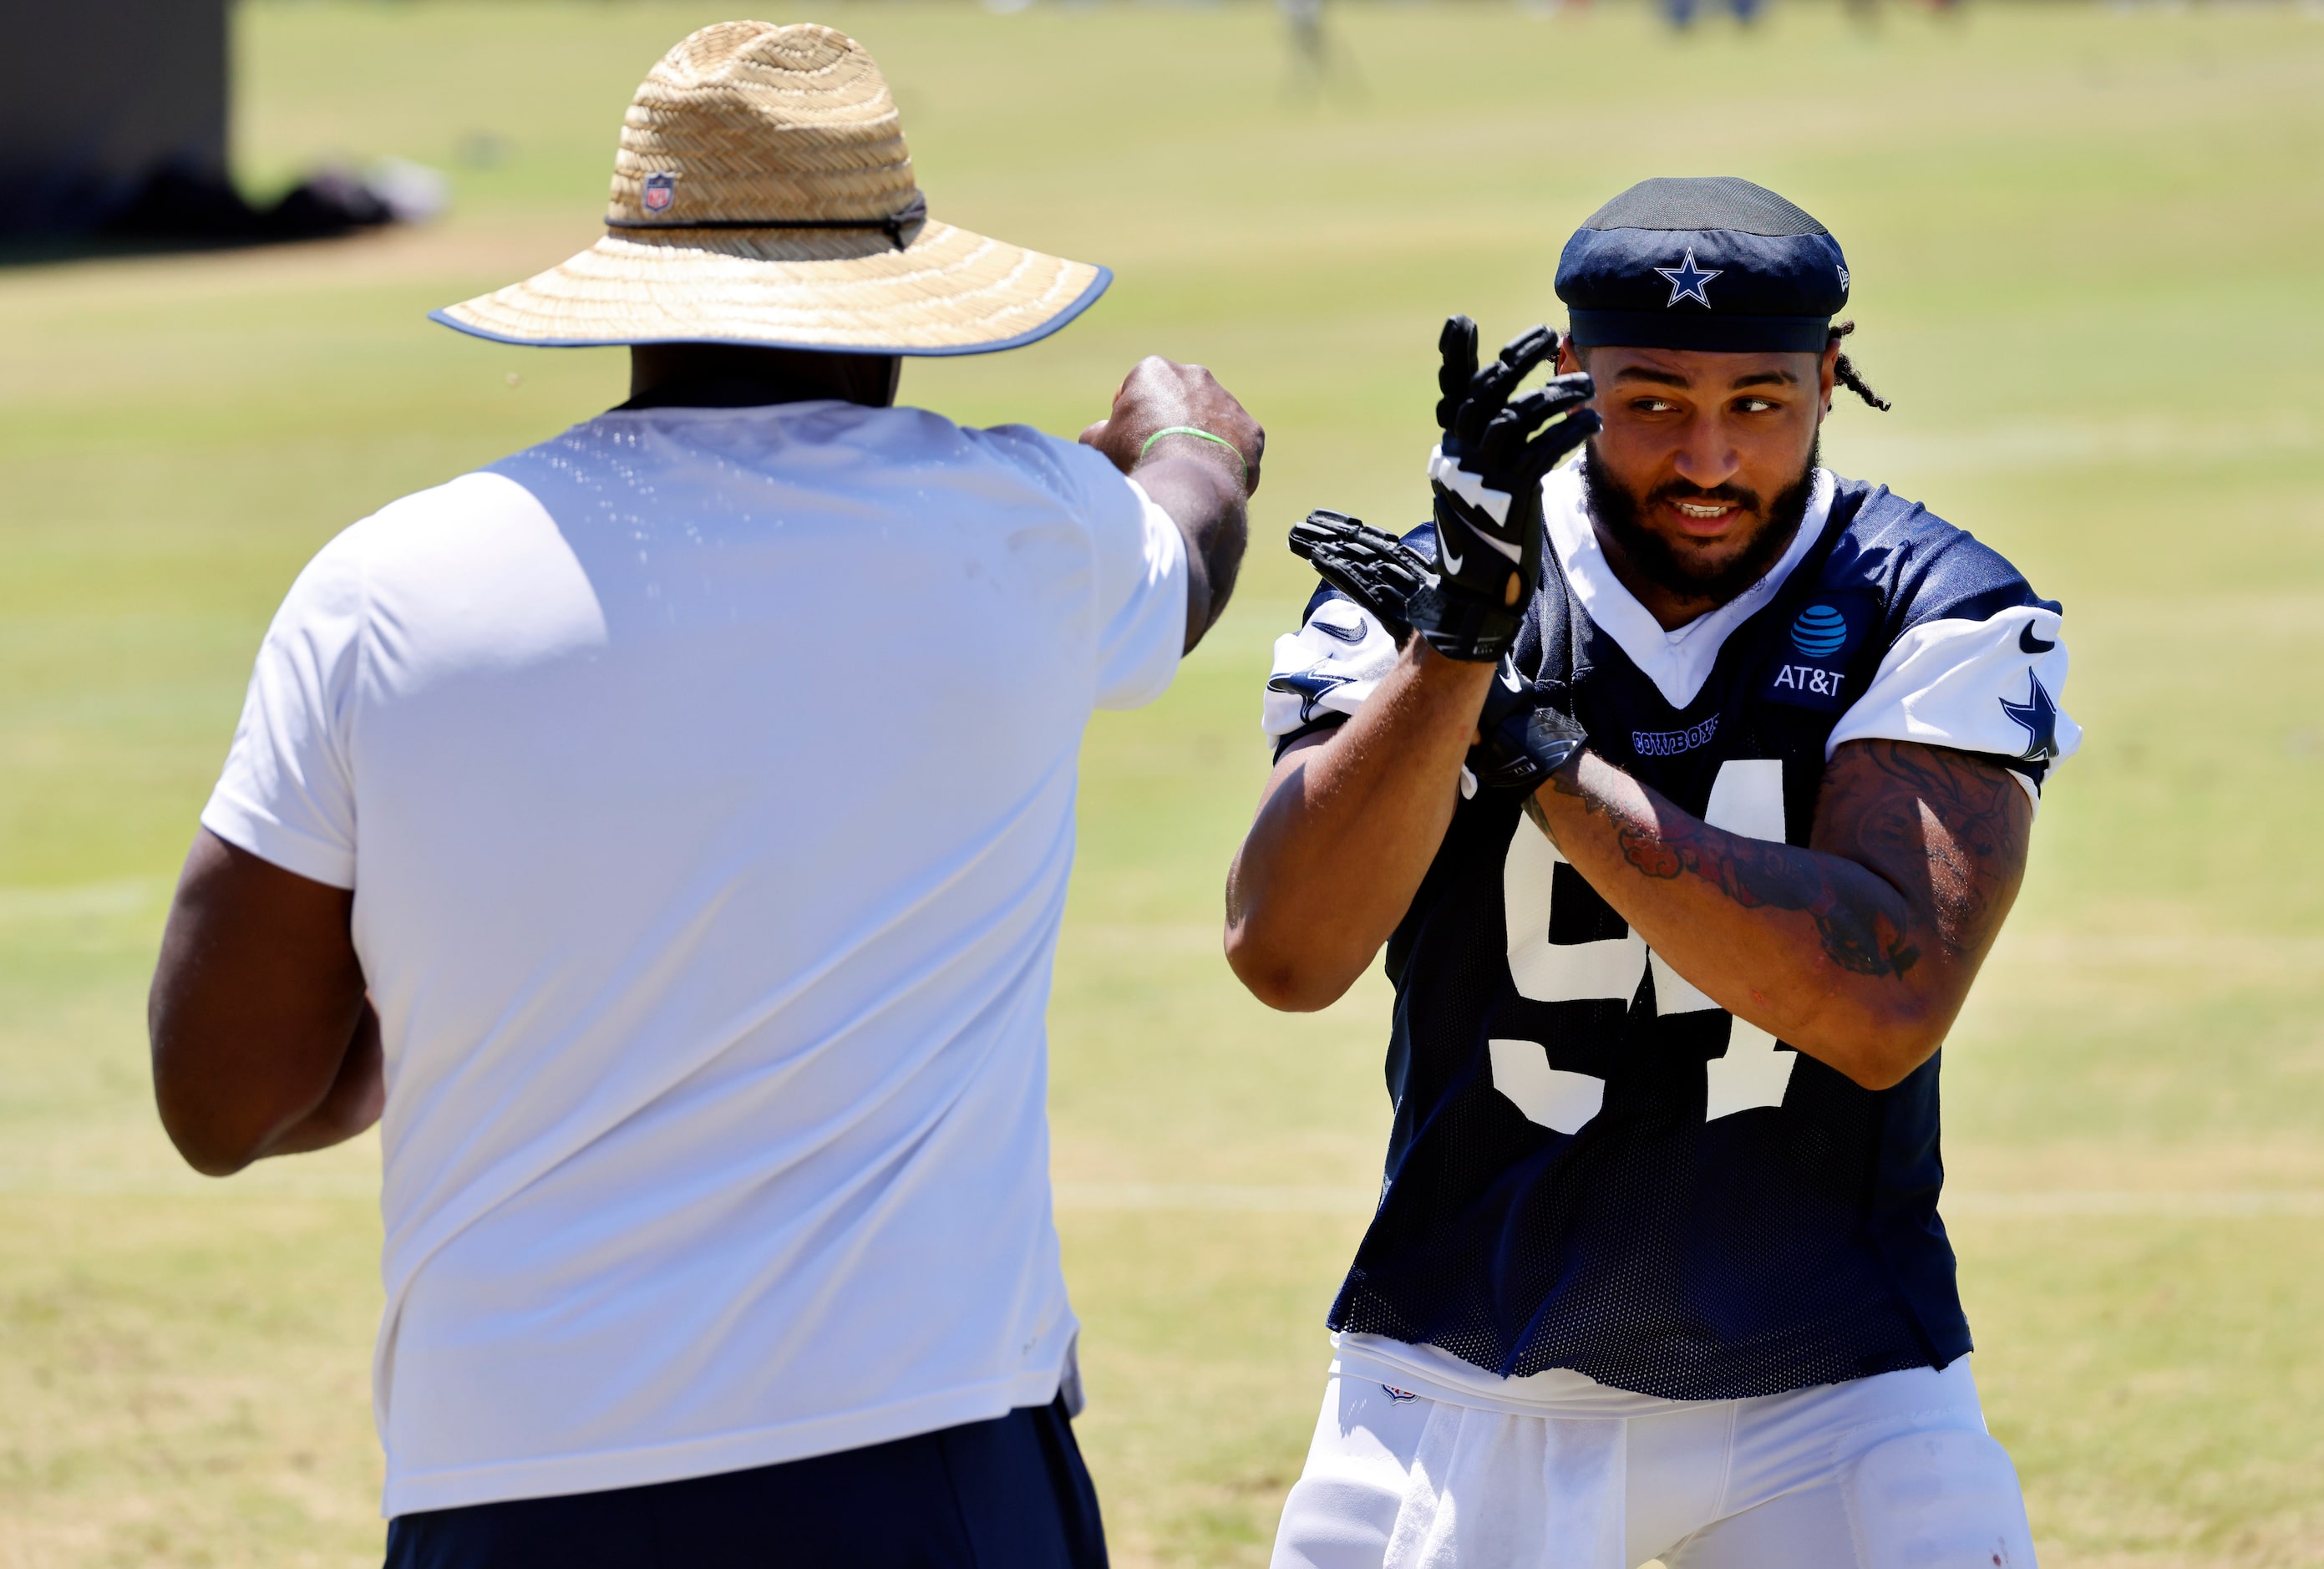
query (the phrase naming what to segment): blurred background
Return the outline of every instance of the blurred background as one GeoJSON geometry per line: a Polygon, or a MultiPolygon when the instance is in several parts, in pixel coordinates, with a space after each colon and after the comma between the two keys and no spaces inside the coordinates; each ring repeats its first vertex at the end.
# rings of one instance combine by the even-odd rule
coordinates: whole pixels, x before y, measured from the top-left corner
{"type": "MultiPolygon", "coordinates": [[[[1219,886],[1266,768],[1256,721],[1269,647],[1308,589],[1279,540],[1315,504],[1403,528],[1422,516],[1437,324],[1463,309],[1496,339],[1558,311],[1549,283],[1563,238],[1608,196],[1649,174],[1738,174],[1777,189],[1832,227],[1854,270],[1857,361],[1895,412],[1840,402],[1825,438],[1833,467],[1895,486],[2000,548],[2064,605],[2085,748],[2048,792],[2024,897],[1946,1052],[1948,1198],[1991,1425],[2015,1456],[2052,1569],[2324,1564],[2324,19],[2320,6],[1703,0],[1690,14],[1626,0],[1192,5],[870,0],[800,12],[862,38],[892,80],[932,208],[946,219],[1117,269],[1112,293],[1070,331],[1012,355],[907,365],[903,397],[964,420],[1077,431],[1144,352],[1207,363],[1270,429],[1245,586],[1158,710],[1101,717],[1087,744],[1082,851],[1052,1011],[1056,1175],[1093,1406],[1081,1426],[1123,1565],[1256,1565],[1311,1429],[1328,1352],[1322,1318],[1379,1182],[1388,991],[1376,975],[1326,1014],[1274,1017],[1242,994],[1218,957],[1219,886]]],[[[304,558],[347,522],[620,401],[619,352],[517,350],[454,336],[422,314],[552,263],[593,239],[629,95],[671,42],[728,12],[708,0],[5,0],[0,14],[0,1565],[361,1564],[380,1552],[367,1371],[378,1294],[373,1141],[208,1183],[180,1168],[151,1114],[141,1004],[167,892],[226,744],[263,624],[304,558]]]]}

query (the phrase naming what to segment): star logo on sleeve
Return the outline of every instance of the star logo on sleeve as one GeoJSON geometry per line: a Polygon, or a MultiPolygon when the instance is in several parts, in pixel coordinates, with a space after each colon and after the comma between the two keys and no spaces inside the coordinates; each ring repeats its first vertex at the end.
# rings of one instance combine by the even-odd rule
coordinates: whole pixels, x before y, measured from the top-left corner
{"type": "Polygon", "coordinates": [[[2006,697],[1999,699],[2001,708],[2009,719],[2027,732],[2028,746],[2021,755],[2024,761],[2036,761],[2059,756],[2055,736],[2058,711],[2053,699],[2033,672],[2028,670],[2029,690],[2024,703],[2013,703],[2006,697]]]}
{"type": "Polygon", "coordinates": [[[1301,704],[1299,721],[1304,724],[1313,720],[1320,705],[1335,690],[1349,684],[1351,678],[1323,673],[1319,669],[1276,676],[1268,681],[1268,690],[1298,697],[1301,704]]]}
{"type": "Polygon", "coordinates": [[[1707,299],[1706,286],[1712,280],[1721,275],[1724,270],[1700,268],[1690,247],[1685,251],[1682,265],[1675,268],[1655,268],[1656,272],[1669,281],[1672,291],[1665,308],[1675,306],[1683,300],[1691,299],[1709,309],[1711,302],[1707,299]]]}

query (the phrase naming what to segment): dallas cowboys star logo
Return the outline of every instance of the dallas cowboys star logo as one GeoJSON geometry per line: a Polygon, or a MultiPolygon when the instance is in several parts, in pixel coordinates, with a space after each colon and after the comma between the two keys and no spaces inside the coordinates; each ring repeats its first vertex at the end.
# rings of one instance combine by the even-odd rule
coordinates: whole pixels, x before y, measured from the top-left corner
{"type": "Polygon", "coordinates": [[[1682,265],[1677,268],[1658,268],[1653,269],[1671,283],[1672,291],[1665,308],[1674,306],[1683,300],[1691,298],[1707,308],[1711,307],[1705,290],[1709,281],[1721,275],[1724,270],[1700,269],[1690,246],[1685,252],[1682,265]]]}
{"type": "Polygon", "coordinates": [[[1352,678],[1323,673],[1319,669],[1274,677],[1268,683],[1269,690],[1298,697],[1301,702],[1300,721],[1303,725],[1314,719],[1319,705],[1335,690],[1349,684],[1352,678]]]}
{"type": "Polygon", "coordinates": [[[2055,733],[2058,710],[2052,697],[2029,669],[2029,690],[2026,701],[2021,704],[2000,698],[2000,706],[2006,715],[2027,733],[2029,744],[2021,757],[2034,762],[2058,756],[2055,733]]]}

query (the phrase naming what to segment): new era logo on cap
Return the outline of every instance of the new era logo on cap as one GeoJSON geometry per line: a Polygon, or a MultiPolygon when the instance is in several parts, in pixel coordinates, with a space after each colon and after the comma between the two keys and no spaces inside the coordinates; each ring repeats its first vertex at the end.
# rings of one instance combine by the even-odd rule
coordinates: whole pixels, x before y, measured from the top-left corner
{"type": "Polygon", "coordinates": [[[677,175],[669,172],[657,172],[646,175],[642,185],[641,204],[645,210],[657,213],[668,211],[674,204],[677,175]]]}

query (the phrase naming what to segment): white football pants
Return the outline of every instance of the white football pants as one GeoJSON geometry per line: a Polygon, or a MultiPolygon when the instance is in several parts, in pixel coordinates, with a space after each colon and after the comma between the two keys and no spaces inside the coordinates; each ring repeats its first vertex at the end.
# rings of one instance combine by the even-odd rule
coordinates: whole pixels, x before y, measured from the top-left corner
{"type": "Polygon", "coordinates": [[[1271,1569],[1629,1569],[1658,1557],[1671,1569],[2032,1569],[2034,1555],[2016,1475],[2006,1453],[1987,1433],[1966,1360],[1944,1369],[1901,1371],[1766,1398],[1671,1404],[1671,1410],[1628,1417],[1520,1416],[1406,1395],[1352,1374],[1332,1377],[1305,1470],[1286,1501],[1271,1569]]]}

